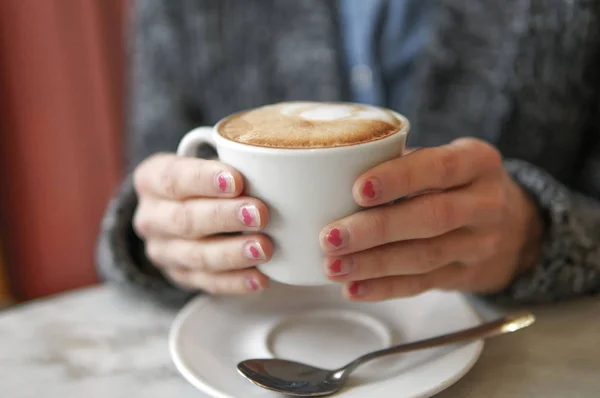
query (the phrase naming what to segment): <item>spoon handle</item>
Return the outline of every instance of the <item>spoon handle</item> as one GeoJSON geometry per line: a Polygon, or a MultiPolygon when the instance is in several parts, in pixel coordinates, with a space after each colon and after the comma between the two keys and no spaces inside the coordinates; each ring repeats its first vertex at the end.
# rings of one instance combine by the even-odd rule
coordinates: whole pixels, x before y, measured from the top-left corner
{"type": "Polygon", "coordinates": [[[531,325],[535,322],[535,316],[529,312],[517,312],[491,322],[485,323],[475,327],[460,331],[415,342],[398,345],[370,353],[360,357],[337,371],[347,376],[359,366],[374,359],[390,355],[431,348],[454,343],[477,340],[496,336],[513,332],[531,325]]]}

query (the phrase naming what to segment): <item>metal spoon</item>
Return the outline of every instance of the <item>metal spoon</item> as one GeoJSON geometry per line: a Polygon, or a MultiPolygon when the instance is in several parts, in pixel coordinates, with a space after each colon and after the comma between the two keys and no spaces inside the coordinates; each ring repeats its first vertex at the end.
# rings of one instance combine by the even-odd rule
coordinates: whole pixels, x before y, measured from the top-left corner
{"type": "Polygon", "coordinates": [[[390,355],[431,348],[453,343],[477,340],[496,336],[516,331],[531,325],[536,321],[533,314],[529,312],[519,312],[504,317],[498,320],[483,324],[469,329],[424,340],[395,346],[370,353],[360,357],[345,366],[335,370],[327,370],[292,361],[280,359],[256,359],[246,360],[238,364],[237,368],[242,375],[255,384],[266,389],[293,396],[308,397],[314,397],[330,395],[339,391],[343,386],[351,373],[359,366],[374,359],[390,355]]]}

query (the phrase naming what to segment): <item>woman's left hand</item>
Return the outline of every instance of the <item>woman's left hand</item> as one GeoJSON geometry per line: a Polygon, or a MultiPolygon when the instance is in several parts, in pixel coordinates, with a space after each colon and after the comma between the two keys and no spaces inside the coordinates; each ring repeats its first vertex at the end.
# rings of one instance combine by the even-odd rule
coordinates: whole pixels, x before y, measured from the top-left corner
{"type": "Polygon", "coordinates": [[[505,171],[500,153],[491,145],[475,139],[463,138],[445,146],[419,150],[375,167],[360,177],[355,183],[353,194],[357,203],[368,209],[331,224],[321,232],[321,244],[327,255],[323,270],[331,280],[344,283],[344,294],[352,300],[375,301],[416,295],[431,289],[457,290],[465,292],[490,293],[501,290],[520,272],[534,265],[539,255],[543,229],[541,218],[532,200],[505,171]],[[399,198],[405,199],[394,204],[388,204],[399,198]]]}

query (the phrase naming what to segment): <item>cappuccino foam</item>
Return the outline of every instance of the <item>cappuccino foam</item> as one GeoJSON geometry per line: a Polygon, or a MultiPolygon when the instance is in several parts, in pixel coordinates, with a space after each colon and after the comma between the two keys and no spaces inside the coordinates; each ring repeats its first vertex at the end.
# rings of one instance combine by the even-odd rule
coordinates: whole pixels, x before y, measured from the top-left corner
{"type": "Polygon", "coordinates": [[[219,134],[225,138],[240,143],[257,146],[281,148],[322,148],[335,147],[359,144],[377,140],[393,134],[401,129],[402,123],[393,113],[384,109],[371,106],[346,103],[289,102],[261,107],[235,115],[224,121],[219,129],[219,134]]]}

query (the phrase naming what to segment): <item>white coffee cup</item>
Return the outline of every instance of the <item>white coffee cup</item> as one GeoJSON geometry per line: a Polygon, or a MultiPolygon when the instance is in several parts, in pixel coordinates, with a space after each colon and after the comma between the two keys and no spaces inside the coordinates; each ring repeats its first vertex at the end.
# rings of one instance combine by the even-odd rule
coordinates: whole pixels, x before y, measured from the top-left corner
{"type": "Polygon", "coordinates": [[[215,127],[199,127],[189,132],[180,142],[177,153],[182,156],[195,156],[199,146],[207,144],[215,147],[220,161],[237,169],[245,179],[245,195],[259,199],[269,207],[270,222],[264,232],[273,240],[274,252],[271,261],[258,267],[260,271],[277,282],[295,285],[322,285],[330,283],[323,273],[324,254],[319,243],[319,234],[324,227],[333,222],[361,210],[353,198],[352,187],[359,176],[376,165],[403,155],[410,126],[409,121],[402,115],[392,112],[403,124],[399,131],[387,137],[366,143],[330,148],[296,149],[263,147],[243,144],[225,138],[219,134],[219,128],[230,116],[217,123],[215,127]]]}

